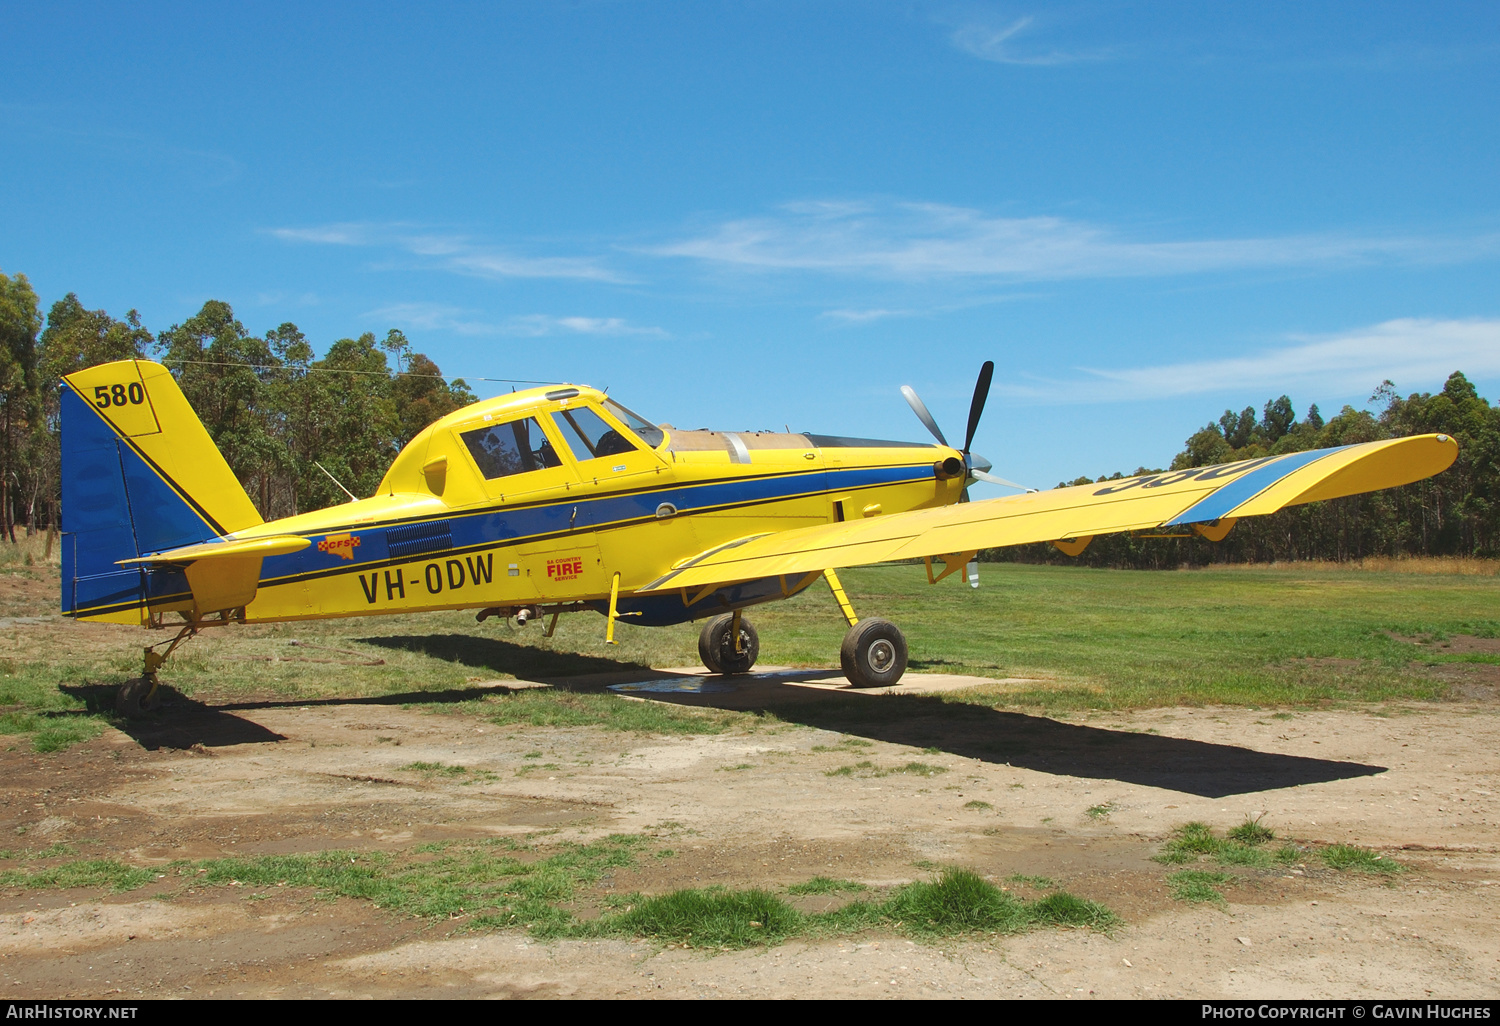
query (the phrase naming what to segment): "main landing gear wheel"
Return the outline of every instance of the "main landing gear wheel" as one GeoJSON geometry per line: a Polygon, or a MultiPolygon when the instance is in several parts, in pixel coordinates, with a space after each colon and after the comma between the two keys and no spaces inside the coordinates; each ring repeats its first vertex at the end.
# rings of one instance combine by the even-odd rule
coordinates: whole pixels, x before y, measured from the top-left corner
{"type": "Polygon", "coordinates": [[[699,655],[705,667],[714,673],[725,674],[745,673],[753,666],[758,655],[758,634],[749,621],[741,617],[739,623],[739,649],[737,653],[732,633],[734,614],[722,614],[711,619],[705,624],[699,639],[699,655]]]}
{"type": "Polygon", "coordinates": [[[137,718],[155,710],[159,704],[157,692],[157,682],[147,677],[139,677],[128,681],[119,688],[116,694],[115,711],[117,715],[127,718],[137,718]]]}
{"type": "Polygon", "coordinates": [[[844,674],[853,686],[858,688],[890,686],[896,684],[902,677],[907,666],[908,652],[906,641],[900,630],[891,622],[877,618],[868,618],[860,621],[851,627],[846,634],[841,649],[841,663],[844,674]]]}

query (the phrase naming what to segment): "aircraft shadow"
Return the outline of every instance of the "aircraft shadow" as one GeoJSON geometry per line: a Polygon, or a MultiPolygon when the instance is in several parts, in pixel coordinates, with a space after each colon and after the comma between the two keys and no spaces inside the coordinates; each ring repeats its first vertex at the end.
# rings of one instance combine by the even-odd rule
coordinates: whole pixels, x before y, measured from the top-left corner
{"type": "Polygon", "coordinates": [[[630,694],[659,701],[774,714],[785,721],[918,748],[934,747],[953,755],[1050,773],[1144,785],[1213,798],[1368,776],[1385,772],[1387,767],[1264,752],[1245,747],[1083,725],[923,695],[863,694],[798,687],[791,681],[828,679],[830,671],[775,675],[769,680],[748,677],[710,678],[731,689],[704,692],[642,691],[631,689],[630,694]]]}
{"type": "MultiPolygon", "coordinates": [[[[159,691],[160,709],[137,718],[115,720],[115,726],[149,750],[168,748],[190,749],[197,745],[208,748],[283,741],[287,737],[233,713],[261,710],[356,706],[395,706],[462,703],[517,690],[501,686],[460,688],[321,699],[300,698],[255,700],[210,705],[184,695],[164,684],[159,691]]],[[[113,713],[117,684],[60,685],[61,691],[85,702],[86,710],[47,712],[40,715],[55,717],[113,713]]]]}
{"type": "MultiPolygon", "coordinates": [[[[115,725],[147,750],[213,748],[282,741],[286,737],[252,721],[228,712],[226,706],[211,706],[183,695],[169,686],[159,688],[160,711],[137,718],[116,720],[115,725]]],[[[88,713],[113,713],[117,684],[60,685],[61,691],[84,702],[88,713]]],[[[63,713],[58,715],[75,715],[79,713],[63,713]]]]}
{"type": "Polygon", "coordinates": [[[532,647],[492,638],[455,634],[405,636],[380,636],[357,639],[362,644],[414,652],[440,659],[529,679],[548,678],[566,678],[604,673],[651,673],[650,668],[644,664],[532,647]]]}
{"type": "MultiPolygon", "coordinates": [[[[949,754],[1049,773],[1145,785],[1214,799],[1385,773],[1383,766],[1263,752],[1246,747],[1089,726],[919,694],[855,692],[796,686],[838,675],[827,669],[726,677],[673,674],[629,662],[525,647],[501,640],[452,635],[364,638],[364,643],[419,652],[465,665],[515,675],[565,690],[600,691],[618,684],[645,684],[627,689],[632,696],[658,701],[774,715],[788,722],[919,748],[934,747],[949,754]]],[[[163,712],[117,724],[146,749],[214,747],[282,741],[286,737],[234,713],[265,709],[462,703],[515,690],[494,685],[355,697],[257,700],[209,705],[163,687],[163,712]]],[[[115,685],[64,685],[60,690],[84,701],[88,712],[112,712],[115,685]]]]}

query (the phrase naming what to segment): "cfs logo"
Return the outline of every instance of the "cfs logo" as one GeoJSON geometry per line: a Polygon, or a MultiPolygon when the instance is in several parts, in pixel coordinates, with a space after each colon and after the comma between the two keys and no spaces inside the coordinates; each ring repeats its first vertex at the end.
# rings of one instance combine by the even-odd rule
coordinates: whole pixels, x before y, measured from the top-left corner
{"type": "Polygon", "coordinates": [[[574,556],[555,559],[549,559],[547,563],[547,575],[549,579],[558,581],[575,579],[581,575],[583,571],[582,558],[574,556]]]}
{"type": "Polygon", "coordinates": [[[344,560],[352,561],[354,557],[354,549],[361,545],[360,536],[347,533],[329,535],[317,544],[319,550],[336,556],[344,560]]]}

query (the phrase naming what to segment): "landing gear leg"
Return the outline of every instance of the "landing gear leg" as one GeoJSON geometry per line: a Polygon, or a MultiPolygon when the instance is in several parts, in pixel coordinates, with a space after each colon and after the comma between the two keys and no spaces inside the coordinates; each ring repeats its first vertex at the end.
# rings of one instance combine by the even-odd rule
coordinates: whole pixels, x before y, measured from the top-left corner
{"type": "Polygon", "coordinates": [[[705,624],[699,638],[699,654],[706,668],[715,673],[732,674],[749,672],[758,657],[758,634],[753,626],[737,612],[715,616],[705,624]]]}
{"type": "Polygon", "coordinates": [[[158,695],[160,684],[158,672],[178,646],[197,633],[198,627],[192,623],[184,626],[170,643],[164,652],[159,653],[154,650],[162,643],[144,648],[143,676],[126,682],[117,691],[115,705],[116,714],[125,717],[137,717],[155,710],[159,704],[158,695]]]}

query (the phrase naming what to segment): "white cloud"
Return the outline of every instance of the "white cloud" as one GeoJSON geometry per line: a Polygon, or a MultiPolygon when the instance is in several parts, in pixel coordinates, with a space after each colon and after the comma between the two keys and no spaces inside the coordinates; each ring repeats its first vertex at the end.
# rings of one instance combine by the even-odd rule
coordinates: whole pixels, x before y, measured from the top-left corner
{"type": "Polygon", "coordinates": [[[1021,280],[1179,275],[1248,268],[1357,265],[1377,262],[1457,260],[1500,252],[1500,236],[1438,238],[1318,233],[1270,237],[1156,241],[1132,238],[1106,226],[1051,216],[1001,217],[972,209],[932,203],[804,204],[783,207],[776,216],[727,221],[700,234],[646,250],[653,255],[688,258],[715,265],[760,271],[805,271],[911,281],[950,278],[987,278],[1021,280]]]}
{"type": "Polygon", "coordinates": [[[1054,49],[1041,49],[1016,40],[1032,27],[1035,19],[1027,15],[1001,27],[985,23],[971,23],[958,27],[950,37],[952,44],[961,51],[985,60],[1006,64],[1040,66],[1057,65],[1106,59],[1112,55],[1111,51],[1102,49],[1065,51],[1054,49]]]}
{"type": "Polygon", "coordinates": [[[366,225],[352,224],[334,224],[305,228],[279,228],[270,230],[268,233],[284,241],[336,245],[368,245],[369,241],[366,225]]]}
{"type": "Polygon", "coordinates": [[[1289,337],[1295,344],[1251,355],[1150,367],[1119,369],[1078,368],[1082,377],[1068,382],[1040,382],[1034,385],[997,384],[995,389],[1017,398],[1056,403],[1134,401],[1216,392],[1289,392],[1294,389],[1317,396],[1344,399],[1367,396],[1384,379],[1392,380],[1401,392],[1437,388],[1455,369],[1473,377],[1500,376],[1500,319],[1445,320],[1404,318],[1332,335],[1289,337]]]}
{"type": "Polygon", "coordinates": [[[421,331],[445,331],[467,336],[482,336],[500,334],[496,325],[472,318],[472,312],[455,307],[432,303],[415,302],[392,304],[363,314],[365,319],[394,324],[421,331]]]}
{"type": "Polygon", "coordinates": [[[871,309],[831,309],[823,312],[820,317],[833,320],[837,320],[852,324],[859,324],[868,323],[892,317],[899,317],[912,316],[914,312],[909,310],[871,309]]]}
{"type": "Polygon", "coordinates": [[[577,316],[558,317],[538,314],[512,318],[507,324],[506,333],[535,336],[566,334],[577,334],[607,336],[641,336],[665,338],[668,334],[660,328],[633,325],[621,318],[600,318],[577,316]]]}
{"type": "Polygon", "coordinates": [[[669,337],[662,328],[633,325],[623,318],[603,318],[579,316],[519,315],[496,321],[489,321],[473,316],[477,312],[433,303],[416,302],[392,304],[366,313],[365,318],[427,331],[447,331],[466,336],[506,336],[539,337],[570,335],[669,337]]]}
{"type": "Polygon", "coordinates": [[[492,279],[529,278],[550,278],[622,283],[632,280],[588,257],[541,257],[520,255],[500,248],[475,242],[466,236],[431,232],[406,224],[335,223],[321,226],[270,229],[268,234],[287,242],[396,249],[418,258],[430,266],[470,276],[492,279]]]}

